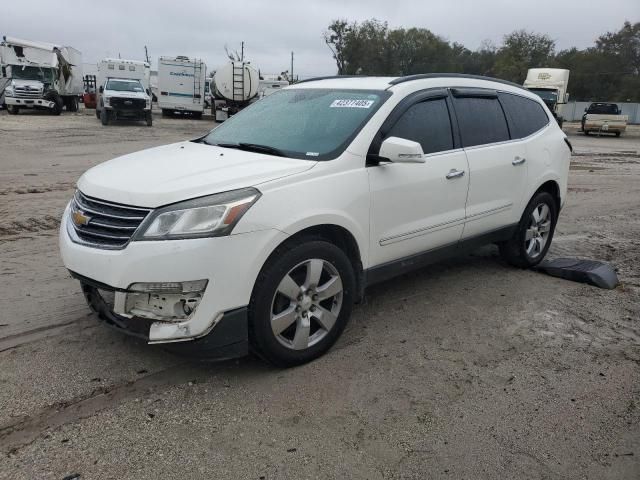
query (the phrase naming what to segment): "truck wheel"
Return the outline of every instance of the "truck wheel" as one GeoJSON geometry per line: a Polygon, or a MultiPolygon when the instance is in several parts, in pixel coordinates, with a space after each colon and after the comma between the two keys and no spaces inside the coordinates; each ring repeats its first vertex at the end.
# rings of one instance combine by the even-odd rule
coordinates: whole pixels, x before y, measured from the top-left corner
{"type": "Polygon", "coordinates": [[[203,113],[201,112],[193,112],[193,118],[198,119],[198,120],[202,118],[203,113]]]}
{"type": "Polygon", "coordinates": [[[52,115],[60,115],[62,112],[64,106],[64,102],[63,98],[59,96],[57,92],[53,91],[49,91],[42,97],[46,100],[50,101],[54,103],[54,105],[51,111],[52,115]]]}
{"type": "Polygon", "coordinates": [[[19,112],[19,107],[15,105],[7,105],[8,113],[12,115],[17,115],[19,112]]]}
{"type": "Polygon", "coordinates": [[[264,266],[255,284],[249,307],[249,339],[252,350],[266,360],[278,366],[287,367],[306,363],[322,355],[334,344],[344,329],[350,317],[355,295],[356,280],[352,265],[345,253],[335,245],[323,239],[308,237],[279,249],[264,266]]]}
{"type": "Polygon", "coordinates": [[[170,114],[171,112],[167,109],[163,109],[161,110],[162,114],[163,117],[167,117],[171,116],[170,114]]]}
{"type": "Polygon", "coordinates": [[[616,133],[615,131],[615,136],[618,137],[620,137],[621,136],[621,132],[617,131],[616,133]]]}
{"type": "Polygon", "coordinates": [[[511,265],[522,268],[528,268],[536,265],[544,258],[551,244],[557,220],[557,206],[554,197],[547,192],[541,191],[534,195],[526,207],[515,232],[512,238],[506,242],[499,244],[500,254],[511,265]]]}
{"type": "Polygon", "coordinates": [[[96,107],[95,114],[97,119],[101,119],[101,110],[98,110],[96,107]]]}
{"type": "Polygon", "coordinates": [[[79,109],[79,103],[78,98],[74,96],[75,97],[70,97],[67,102],[67,111],[72,112],[77,112],[79,109]]]}
{"type": "Polygon", "coordinates": [[[589,136],[590,132],[588,130],[584,130],[584,135],[589,136]]]}
{"type": "Polygon", "coordinates": [[[105,126],[109,125],[111,114],[110,115],[111,112],[105,108],[103,108],[100,112],[100,117],[102,125],[105,126]]]}
{"type": "Polygon", "coordinates": [[[146,124],[148,127],[151,127],[153,122],[152,115],[151,111],[147,112],[146,112],[145,116],[146,124]]]}

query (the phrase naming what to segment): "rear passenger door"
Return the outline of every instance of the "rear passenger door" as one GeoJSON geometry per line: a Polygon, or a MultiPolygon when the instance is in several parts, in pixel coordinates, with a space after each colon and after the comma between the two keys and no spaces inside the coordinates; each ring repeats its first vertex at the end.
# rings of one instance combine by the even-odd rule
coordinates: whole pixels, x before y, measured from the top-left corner
{"type": "Polygon", "coordinates": [[[421,92],[405,104],[400,104],[389,117],[376,137],[370,153],[377,155],[380,142],[389,137],[398,137],[420,143],[423,148],[425,163],[383,163],[368,166],[371,204],[370,242],[371,266],[377,265],[447,245],[455,245],[459,240],[463,229],[469,177],[466,157],[459,144],[449,111],[451,106],[447,90],[443,89],[438,92],[421,92]]]}
{"type": "Polygon", "coordinates": [[[524,147],[520,142],[511,140],[508,124],[496,91],[485,89],[453,88],[452,92],[462,143],[469,164],[470,180],[466,208],[466,221],[462,238],[466,239],[494,231],[517,222],[520,216],[519,206],[526,186],[527,174],[526,153],[524,147]]]}

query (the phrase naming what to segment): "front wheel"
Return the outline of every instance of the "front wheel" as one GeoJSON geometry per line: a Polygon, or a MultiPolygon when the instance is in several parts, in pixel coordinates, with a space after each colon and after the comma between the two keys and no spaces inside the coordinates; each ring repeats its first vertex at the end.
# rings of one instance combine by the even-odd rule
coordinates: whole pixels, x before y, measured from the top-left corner
{"type": "Polygon", "coordinates": [[[513,236],[510,240],[499,245],[501,255],[511,265],[522,268],[528,268],[536,265],[544,258],[551,244],[556,225],[558,208],[552,195],[545,191],[536,193],[531,199],[524,212],[513,236]]]}
{"type": "Polygon", "coordinates": [[[146,125],[150,127],[152,126],[153,122],[152,115],[151,111],[149,111],[145,113],[145,117],[146,125]]]}
{"type": "Polygon", "coordinates": [[[310,238],[283,248],[274,255],[263,268],[255,284],[249,309],[249,337],[252,350],[264,359],[278,366],[287,367],[306,363],[320,356],[328,350],[340,336],[350,318],[355,292],[355,275],[350,261],[340,248],[324,240],[310,238]]]}
{"type": "Polygon", "coordinates": [[[102,125],[105,126],[109,125],[111,114],[111,112],[105,108],[103,108],[100,112],[100,117],[102,125]]]}
{"type": "Polygon", "coordinates": [[[17,115],[19,112],[19,107],[15,105],[7,105],[8,113],[12,115],[17,115]]]}

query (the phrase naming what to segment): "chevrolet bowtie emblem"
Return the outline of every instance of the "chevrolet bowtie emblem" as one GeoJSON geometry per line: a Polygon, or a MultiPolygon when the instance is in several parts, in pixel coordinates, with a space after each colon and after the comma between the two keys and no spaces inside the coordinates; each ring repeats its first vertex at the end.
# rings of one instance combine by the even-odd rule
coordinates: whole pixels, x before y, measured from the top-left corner
{"type": "Polygon", "coordinates": [[[88,225],[88,224],[91,219],[92,218],[86,215],[81,211],[79,210],[74,210],[72,214],[72,219],[73,223],[77,226],[84,226],[88,225]]]}

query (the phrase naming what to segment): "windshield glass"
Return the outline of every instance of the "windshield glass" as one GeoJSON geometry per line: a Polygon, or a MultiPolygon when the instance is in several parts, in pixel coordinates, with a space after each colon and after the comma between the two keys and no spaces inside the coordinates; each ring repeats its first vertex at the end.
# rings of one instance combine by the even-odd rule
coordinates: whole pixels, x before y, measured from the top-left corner
{"type": "Polygon", "coordinates": [[[555,90],[543,89],[530,89],[530,91],[534,93],[540,97],[547,103],[551,102],[556,103],[557,101],[557,93],[555,90]]]}
{"type": "Polygon", "coordinates": [[[229,119],[206,136],[204,142],[210,144],[255,144],[277,150],[287,157],[315,160],[326,160],[339,156],[367,121],[391,94],[385,91],[344,90],[330,89],[291,89],[277,92],[258,101],[229,119]]]}
{"type": "Polygon", "coordinates": [[[44,83],[51,83],[53,80],[53,72],[51,68],[45,68],[30,66],[25,66],[13,65],[11,69],[11,74],[13,79],[35,80],[40,81],[44,83]]]}
{"type": "Polygon", "coordinates": [[[127,80],[115,79],[111,79],[107,81],[106,89],[108,90],[128,92],[143,92],[144,90],[140,82],[136,80],[127,80]]]}

